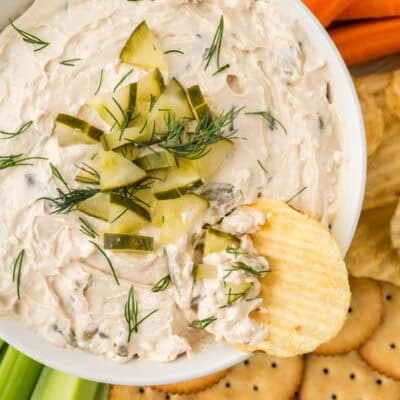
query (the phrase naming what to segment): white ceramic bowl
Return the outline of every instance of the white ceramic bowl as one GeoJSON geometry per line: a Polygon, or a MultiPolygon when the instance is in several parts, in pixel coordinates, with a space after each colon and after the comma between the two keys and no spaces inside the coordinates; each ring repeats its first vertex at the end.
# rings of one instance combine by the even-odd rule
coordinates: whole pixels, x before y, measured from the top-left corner
{"type": "MultiPolygon", "coordinates": [[[[247,355],[225,345],[216,345],[201,353],[190,358],[184,357],[172,363],[162,364],[138,360],[120,366],[106,359],[76,350],[70,350],[55,347],[17,322],[2,318],[0,322],[0,336],[15,347],[34,359],[53,368],[92,380],[117,384],[145,386],[144,385],[164,384],[192,379],[229,367],[246,359],[247,355]]],[[[310,12],[297,0],[280,0],[280,5],[290,13],[296,16],[320,53],[327,60],[332,72],[332,85],[338,104],[338,114],[343,118],[345,161],[345,183],[341,206],[333,230],[344,254],[346,252],[353,237],[360,212],[364,193],[366,169],[366,148],[363,121],[357,97],[349,73],[340,56],[326,32],[310,12]]],[[[9,18],[13,18],[29,4],[32,0],[1,0],[0,29],[6,24],[9,18]]]]}

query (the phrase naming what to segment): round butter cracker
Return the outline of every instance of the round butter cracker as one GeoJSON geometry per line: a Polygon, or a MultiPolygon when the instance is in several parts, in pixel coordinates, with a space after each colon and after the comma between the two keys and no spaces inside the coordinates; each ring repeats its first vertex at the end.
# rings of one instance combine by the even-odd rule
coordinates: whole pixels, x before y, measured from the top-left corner
{"type": "Polygon", "coordinates": [[[380,374],[369,367],[361,358],[357,352],[352,352],[345,355],[331,357],[317,356],[310,356],[306,358],[304,379],[300,391],[299,400],[394,400],[400,398],[400,382],[395,381],[380,374]]]}
{"type": "Polygon", "coordinates": [[[193,395],[175,395],[166,393],[162,393],[154,390],[148,387],[125,386],[113,385],[111,388],[110,393],[109,400],[197,400],[193,395]]]}
{"type": "Polygon", "coordinates": [[[228,372],[228,370],[224,370],[214,374],[204,377],[180,383],[154,386],[153,389],[162,392],[177,394],[185,394],[196,393],[204,390],[214,385],[224,378],[228,372]]]}
{"type": "Polygon", "coordinates": [[[346,353],[356,349],[366,341],[374,332],[379,325],[381,319],[383,306],[381,291],[379,284],[373,280],[360,278],[360,279],[350,277],[350,286],[352,294],[352,298],[348,313],[348,316],[344,326],[338,335],[330,341],[321,345],[314,353],[324,355],[336,355],[346,353]]]}
{"type": "Polygon", "coordinates": [[[389,377],[400,380],[400,288],[394,286],[389,284],[383,284],[382,287],[384,306],[383,315],[381,324],[376,331],[367,342],[363,345],[359,351],[363,359],[373,368],[389,377]]]}
{"type": "Polygon", "coordinates": [[[302,357],[298,357],[282,359],[258,353],[248,360],[232,368],[225,378],[216,385],[196,395],[198,400],[238,400],[242,399],[261,400],[271,399],[276,400],[291,400],[299,387],[302,378],[303,370],[303,361],[302,357]]]}
{"type": "Polygon", "coordinates": [[[259,309],[252,313],[252,317],[267,329],[267,337],[255,347],[239,346],[242,350],[249,351],[260,350],[277,357],[290,357],[314,351],[320,345],[336,336],[344,324],[350,303],[350,293],[347,270],[336,241],[325,226],[294,209],[282,201],[264,199],[258,201],[252,207],[262,212],[266,218],[265,224],[253,237],[254,245],[261,255],[265,256],[270,265],[270,272],[260,279],[261,289],[259,296],[263,301],[259,309]]]}

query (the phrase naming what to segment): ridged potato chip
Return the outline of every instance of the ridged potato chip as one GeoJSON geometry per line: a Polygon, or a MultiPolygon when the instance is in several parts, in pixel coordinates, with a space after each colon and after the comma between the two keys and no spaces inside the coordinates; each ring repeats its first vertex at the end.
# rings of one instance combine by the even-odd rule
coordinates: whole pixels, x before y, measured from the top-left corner
{"type": "Polygon", "coordinates": [[[386,131],[382,142],[377,151],[370,161],[368,167],[367,184],[363,209],[368,210],[374,208],[382,207],[393,203],[397,203],[400,193],[400,121],[390,124],[386,131]]]}
{"type": "Polygon", "coordinates": [[[246,361],[232,368],[225,378],[216,385],[202,392],[197,394],[197,400],[292,400],[295,393],[299,387],[301,382],[303,371],[303,358],[299,356],[292,358],[278,358],[258,353],[246,361]]]}
{"type": "Polygon", "coordinates": [[[400,286],[400,261],[395,250],[392,249],[390,241],[390,229],[389,225],[394,212],[394,206],[388,206],[363,212],[361,219],[351,246],[346,257],[346,263],[350,273],[356,277],[365,277],[387,282],[400,286]]]}
{"type": "Polygon", "coordinates": [[[399,71],[394,72],[392,76],[391,82],[385,90],[385,94],[386,104],[391,113],[395,116],[400,119],[400,69],[399,71]]]}
{"type": "Polygon", "coordinates": [[[374,369],[394,379],[400,380],[400,288],[387,284],[382,285],[384,308],[382,322],[380,326],[372,336],[361,348],[359,352],[362,358],[374,369]]]}
{"type": "Polygon", "coordinates": [[[260,296],[263,300],[261,307],[251,316],[266,327],[268,334],[261,344],[255,347],[241,347],[247,351],[260,350],[277,357],[289,357],[311,352],[321,344],[335,337],[344,324],[350,302],[350,293],[347,270],[336,241],[325,226],[305,215],[295,210],[285,203],[277,200],[262,199],[255,203],[254,207],[265,215],[266,223],[253,237],[255,247],[269,261],[271,271],[260,280],[261,288],[260,296]]]}
{"type": "Polygon", "coordinates": [[[214,374],[204,377],[180,383],[164,385],[154,386],[153,389],[162,392],[166,393],[181,394],[185,394],[196,393],[204,390],[216,384],[224,378],[228,372],[228,370],[224,370],[214,374]]]}
{"type": "Polygon", "coordinates": [[[336,337],[330,341],[321,345],[314,353],[324,355],[336,355],[349,352],[358,348],[374,333],[380,322],[382,314],[383,305],[380,285],[375,281],[368,279],[350,277],[350,286],[352,294],[351,304],[348,311],[348,316],[345,324],[342,329],[336,337]]]}
{"type": "Polygon", "coordinates": [[[373,74],[353,79],[358,93],[364,93],[372,95],[375,97],[383,93],[390,83],[391,83],[392,75],[391,73],[381,73],[377,74],[373,74]]]}
{"type": "Polygon", "coordinates": [[[400,204],[400,200],[394,215],[393,216],[391,222],[391,239],[393,248],[398,251],[399,257],[400,255],[400,204]]]}
{"type": "Polygon", "coordinates": [[[345,355],[329,357],[319,356],[310,356],[306,358],[305,369],[305,373],[299,395],[299,400],[395,400],[400,398],[400,382],[395,381],[380,374],[369,367],[361,358],[356,351],[345,355]]]}

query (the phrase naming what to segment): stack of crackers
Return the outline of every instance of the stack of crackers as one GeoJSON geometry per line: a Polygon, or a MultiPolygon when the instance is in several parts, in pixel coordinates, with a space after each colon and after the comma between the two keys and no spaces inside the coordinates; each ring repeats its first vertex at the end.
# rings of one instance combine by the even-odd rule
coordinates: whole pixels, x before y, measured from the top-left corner
{"type": "MultiPolygon", "coordinates": [[[[271,332],[270,339],[259,348],[275,356],[257,352],[247,361],[230,369],[207,377],[184,383],[149,388],[113,386],[109,400],[223,400],[227,399],[278,400],[400,400],[400,143],[400,71],[394,73],[363,77],[355,81],[363,110],[367,134],[369,164],[366,196],[360,223],[346,260],[352,296],[344,326],[339,311],[335,321],[329,326],[325,317],[333,318],[333,310],[342,308],[348,304],[339,261],[335,261],[337,251],[333,248],[332,265],[338,265],[335,274],[330,272],[333,268],[328,263],[308,280],[306,274],[313,266],[313,260],[318,259],[318,265],[323,265],[314,247],[314,251],[289,260],[283,260],[280,244],[287,244],[288,224],[292,224],[292,243],[300,243],[300,239],[309,243],[313,237],[319,240],[324,232],[310,221],[302,221],[300,215],[290,215],[291,211],[272,201],[262,201],[255,207],[265,209],[270,219],[267,227],[253,237],[258,250],[273,262],[272,271],[263,285],[267,309],[278,309],[277,315],[272,312],[259,316],[271,332]],[[329,336],[333,338],[317,347],[312,353],[305,356],[287,357],[293,352],[304,353],[322,338],[329,336]],[[295,274],[303,281],[304,292],[296,290],[296,298],[290,298],[290,285],[300,286],[295,274]],[[298,311],[292,312],[295,303],[303,302],[308,313],[300,315],[296,321],[298,311]],[[304,227],[301,238],[293,236],[299,231],[293,223],[297,220],[304,227]],[[295,266],[288,271],[286,267],[294,262],[295,266]],[[296,349],[290,347],[294,342],[296,349]]],[[[301,247],[294,247],[286,252],[292,256],[301,247]]]]}

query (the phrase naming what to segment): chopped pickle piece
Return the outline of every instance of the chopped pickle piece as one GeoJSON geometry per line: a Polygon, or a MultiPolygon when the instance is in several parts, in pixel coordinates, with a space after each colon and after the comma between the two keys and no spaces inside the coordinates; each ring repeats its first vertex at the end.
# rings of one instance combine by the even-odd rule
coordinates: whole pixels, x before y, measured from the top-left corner
{"type": "Polygon", "coordinates": [[[203,182],[199,174],[187,163],[181,160],[178,168],[171,168],[168,173],[167,177],[164,182],[159,182],[155,184],[154,194],[157,199],[162,200],[176,199],[184,195],[193,189],[203,184],[203,182]]]}
{"type": "Polygon", "coordinates": [[[147,70],[158,68],[161,70],[167,70],[167,65],[163,50],[162,50],[158,40],[155,35],[150,29],[145,21],[143,21],[134,30],[120,53],[120,60],[131,65],[140,67],[147,70]]]}
{"type": "Polygon", "coordinates": [[[103,220],[108,222],[109,217],[110,207],[110,203],[109,194],[105,193],[99,193],[94,196],[81,202],[77,206],[77,210],[78,210],[86,214],[103,220]]]}
{"type": "Polygon", "coordinates": [[[217,269],[214,265],[202,264],[197,264],[194,269],[194,274],[193,272],[194,280],[209,279],[214,279],[218,277],[217,269]]]}
{"type": "Polygon", "coordinates": [[[128,144],[115,149],[113,150],[123,156],[127,159],[131,161],[135,160],[139,152],[139,148],[134,144],[128,144]]]}
{"type": "Polygon", "coordinates": [[[240,239],[228,233],[222,232],[211,228],[207,230],[205,239],[204,248],[204,254],[205,256],[209,254],[214,253],[220,252],[226,250],[229,246],[239,248],[241,243],[240,239]]]}
{"type": "Polygon", "coordinates": [[[75,178],[76,181],[82,183],[98,185],[100,182],[100,178],[97,170],[99,166],[99,158],[96,154],[96,157],[89,159],[79,164],[79,171],[75,178]]]}
{"type": "Polygon", "coordinates": [[[141,218],[146,221],[151,222],[151,217],[149,212],[143,207],[133,200],[127,197],[114,193],[110,193],[110,203],[113,204],[118,205],[124,208],[126,208],[135,213],[141,218]]]}
{"type": "Polygon", "coordinates": [[[125,129],[122,135],[119,131],[114,131],[111,133],[105,133],[102,138],[102,145],[105,150],[112,150],[117,149],[123,146],[136,143],[145,143],[151,140],[151,132],[148,128],[148,124],[146,123],[141,126],[132,126],[125,129]]]}
{"type": "Polygon", "coordinates": [[[100,175],[100,188],[102,191],[106,191],[123,187],[129,186],[141,180],[146,176],[146,172],[122,156],[122,155],[112,151],[102,151],[100,155],[100,162],[98,171],[100,175]]]}
{"type": "Polygon", "coordinates": [[[75,117],[63,113],[57,115],[54,132],[57,137],[60,147],[68,146],[78,144],[94,144],[99,141],[104,133],[101,129],[96,128],[84,121],[75,117]]]}
{"type": "Polygon", "coordinates": [[[175,241],[190,230],[195,222],[205,213],[209,205],[207,201],[198,195],[192,194],[188,194],[178,199],[157,202],[157,207],[160,207],[158,211],[162,214],[162,224],[160,237],[161,243],[165,244],[174,242],[175,241]]]}
{"type": "Polygon", "coordinates": [[[175,167],[177,166],[176,160],[175,156],[166,150],[159,148],[146,148],[141,150],[138,155],[134,162],[138,166],[147,171],[149,171],[166,168],[175,167]]]}
{"type": "Polygon", "coordinates": [[[197,121],[199,121],[207,115],[211,116],[211,112],[199,86],[200,85],[195,85],[187,88],[187,94],[189,102],[192,108],[193,113],[197,121]]]}
{"type": "Polygon", "coordinates": [[[137,87],[137,83],[132,83],[117,90],[116,92],[104,94],[99,94],[87,100],[87,104],[94,109],[102,120],[111,128],[111,127],[118,131],[120,127],[126,126],[130,118],[133,113],[136,101],[137,87]]]}
{"type": "Polygon", "coordinates": [[[150,127],[158,134],[166,134],[168,131],[168,123],[179,122],[195,119],[194,117],[184,89],[178,81],[174,77],[168,84],[158,100],[155,104],[152,111],[148,116],[150,127]]]}
{"type": "Polygon", "coordinates": [[[154,250],[154,240],[152,237],[136,235],[119,234],[109,233],[105,233],[104,236],[104,247],[106,250],[119,251],[145,252],[150,252],[154,250]]]}
{"type": "Polygon", "coordinates": [[[199,175],[202,179],[207,180],[213,176],[218,170],[224,162],[229,153],[232,151],[234,144],[233,142],[228,140],[224,140],[209,146],[207,154],[204,157],[190,161],[191,166],[197,171],[199,175]]]}
{"type": "Polygon", "coordinates": [[[159,69],[157,67],[155,70],[149,73],[142,78],[138,81],[137,96],[137,101],[150,102],[152,98],[158,100],[165,87],[164,79],[159,69]]]}

